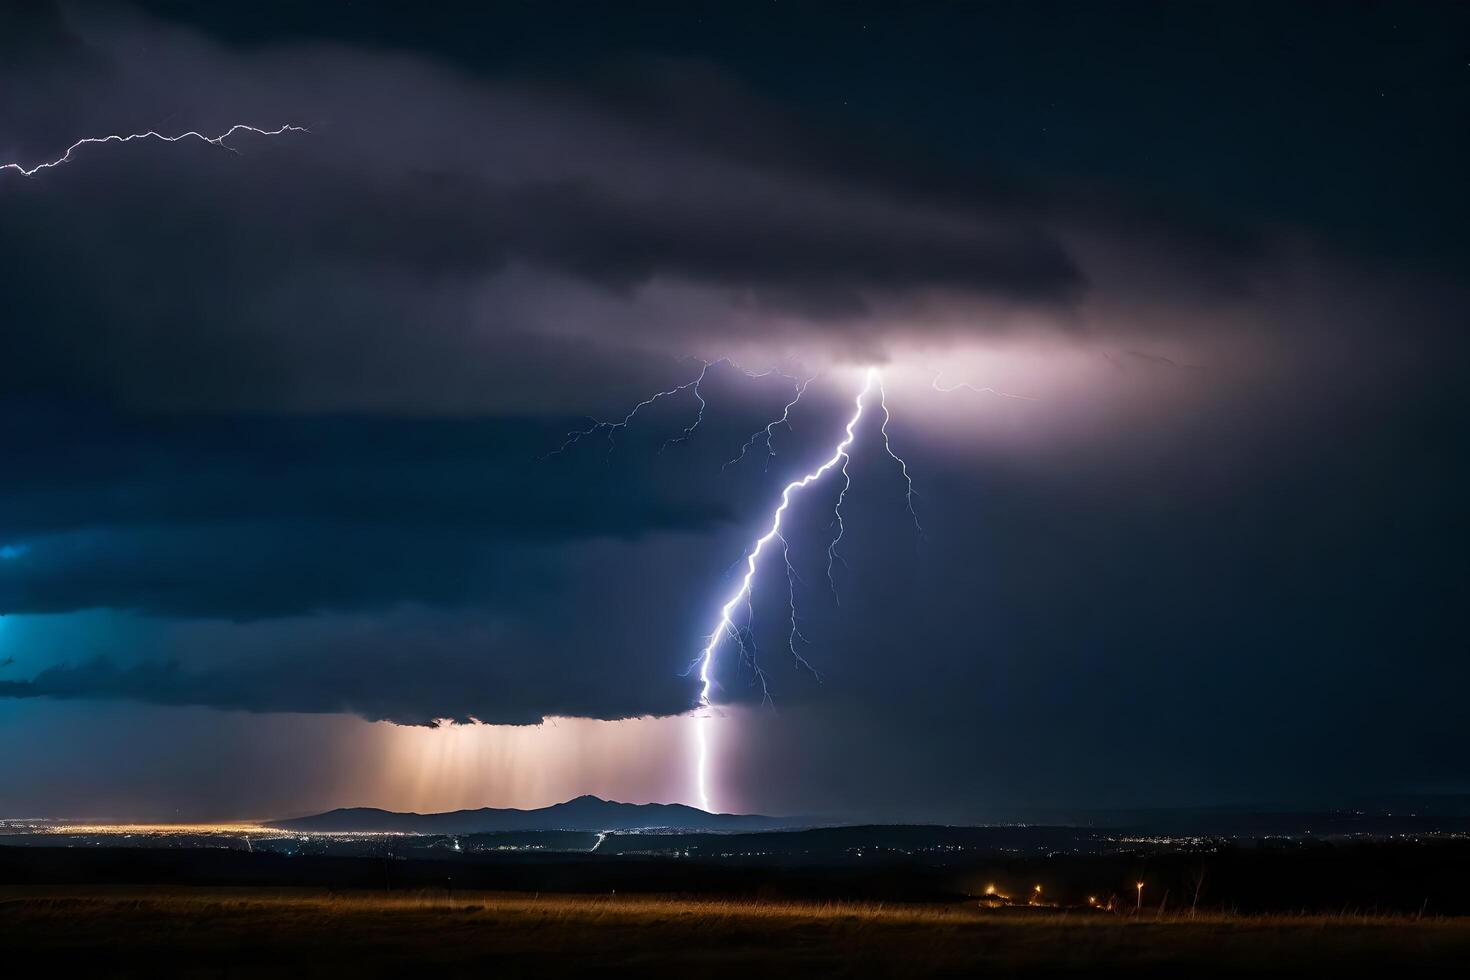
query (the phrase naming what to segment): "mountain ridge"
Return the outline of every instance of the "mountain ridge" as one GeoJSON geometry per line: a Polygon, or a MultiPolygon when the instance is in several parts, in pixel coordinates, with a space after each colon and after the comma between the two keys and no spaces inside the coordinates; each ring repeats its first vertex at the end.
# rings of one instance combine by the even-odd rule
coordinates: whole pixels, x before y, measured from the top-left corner
{"type": "Polygon", "coordinates": [[[304,832],[333,832],[439,834],[461,834],[515,831],[559,830],[585,831],[672,830],[714,831],[769,830],[811,825],[807,822],[755,814],[712,813],[684,804],[650,803],[633,804],[607,800],[588,794],[545,807],[528,809],[487,807],[434,813],[400,812],[371,807],[343,807],[308,816],[267,821],[268,826],[304,832]]]}

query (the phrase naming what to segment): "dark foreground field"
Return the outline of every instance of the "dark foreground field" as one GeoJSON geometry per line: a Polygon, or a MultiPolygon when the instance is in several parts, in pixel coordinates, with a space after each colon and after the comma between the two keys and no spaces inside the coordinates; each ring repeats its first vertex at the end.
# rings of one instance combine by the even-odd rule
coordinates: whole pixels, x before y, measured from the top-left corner
{"type": "Polygon", "coordinates": [[[971,906],[772,902],[639,896],[339,893],[261,889],[71,888],[0,888],[0,946],[10,976],[81,975],[117,977],[422,976],[447,977],[632,975],[651,977],[916,976],[1017,976],[1222,977],[1252,974],[1306,976],[1464,976],[1470,961],[1470,919],[1335,917],[1168,917],[1020,911],[987,912],[971,906]]]}

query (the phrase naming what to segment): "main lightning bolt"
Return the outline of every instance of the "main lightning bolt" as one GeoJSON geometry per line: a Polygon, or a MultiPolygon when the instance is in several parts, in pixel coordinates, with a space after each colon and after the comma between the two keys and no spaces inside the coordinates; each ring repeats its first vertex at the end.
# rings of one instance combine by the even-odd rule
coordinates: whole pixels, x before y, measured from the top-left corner
{"type": "MultiPolygon", "coordinates": [[[[844,436],[827,459],[810,472],[786,485],[772,514],[768,528],[755,542],[745,558],[746,570],[737,588],[721,606],[719,618],[698,659],[698,675],[701,685],[698,703],[701,713],[695,717],[697,748],[696,783],[701,807],[708,811],[711,805],[709,793],[709,723],[715,685],[713,670],[719,645],[728,636],[744,649],[742,634],[732,618],[735,610],[743,604],[749,606],[754,581],[761,556],[772,541],[779,541],[785,557],[786,543],[782,531],[782,522],[795,494],[810,485],[841,464],[843,471],[869,396],[876,389],[882,399],[881,379],[877,368],[870,368],[866,373],[863,385],[855,397],[853,412],[844,429],[844,436]]],[[[903,461],[888,449],[888,453],[903,466],[903,461]]],[[[793,621],[793,641],[799,634],[793,621]]],[[[910,480],[909,495],[911,505],[912,485],[910,480]]],[[[788,576],[792,569],[787,558],[788,576]]]]}
{"type": "Polygon", "coordinates": [[[73,154],[82,147],[94,144],[123,143],[150,139],[170,143],[188,140],[197,140],[239,153],[234,147],[228,145],[226,141],[238,133],[245,132],[263,136],[276,136],[294,132],[305,133],[310,132],[306,127],[285,124],[275,129],[264,129],[245,124],[235,124],[224,132],[214,136],[209,136],[197,131],[189,131],[171,136],[152,131],[122,135],[112,135],[84,138],[74,143],[58,158],[28,167],[16,162],[0,164],[0,171],[14,171],[26,177],[31,177],[44,170],[55,168],[71,162],[73,154]]]}
{"type": "MultiPolygon", "coordinates": [[[[754,617],[753,588],[761,559],[769,550],[779,550],[786,572],[790,623],[787,646],[797,666],[819,676],[797,647],[808,642],[800,627],[797,606],[798,578],[782,523],[796,494],[835,469],[840,470],[844,483],[833,509],[832,524],[838,531],[827,548],[829,585],[837,596],[833,564],[842,559],[836,550],[844,531],[843,508],[851,482],[848,469],[852,448],[868,402],[876,396],[881,418],[879,429],[883,453],[895,462],[904,481],[906,505],[917,532],[923,534],[914,504],[916,493],[906,461],[893,450],[888,430],[890,415],[879,369],[866,370],[841,438],[827,458],[813,470],[785,485],[767,526],[743,558],[745,568],[737,587],[721,605],[719,618],[698,657],[690,664],[690,672],[697,670],[700,687],[694,719],[697,751],[696,782],[700,806],[710,810],[710,730],[716,685],[714,670],[721,642],[732,641],[743,664],[748,664],[761,687],[763,703],[771,700],[767,676],[756,657],[756,645],[750,624],[754,617]],[[736,610],[744,608],[743,623],[736,623],[736,610]]],[[[616,434],[629,428],[642,411],[661,401],[690,391],[698,408],[692,420],[677,435],[665,440],[659,451],[688,440],[703,422],[707,405],[702,388],[714,366],[728,365],[749,379],[776,375],[793,383],[793,395],[785,404],[780,415],[755,431],[737,454],[722,469],[738,463],[760,446],[769,460],[774,453],[771,443],[777,427],[790,428],[792,412],[816,378],[801,379],[773,369],[762,372],[749,371],[725,357],[716,361],[700,360],[696,377],[644,398],[617,420],[590,420],[588,426],[569,432],[561,445],[542,458],[564,454],[587,438],[600,434],[606,438],[609,457],[616,446],[616,434]]]]}

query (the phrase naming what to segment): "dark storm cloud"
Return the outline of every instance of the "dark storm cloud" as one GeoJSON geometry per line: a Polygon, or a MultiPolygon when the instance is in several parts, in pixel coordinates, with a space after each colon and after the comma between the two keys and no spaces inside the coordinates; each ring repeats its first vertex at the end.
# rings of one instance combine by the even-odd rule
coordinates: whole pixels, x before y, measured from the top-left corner
{"type": "MultiPolygon", "coordinates": [[[[27,681],[0,681],[0,698],[34,698],[135,701],[164,706],[197,706],[254,712],[351,713],[369,720],[386,720],[405,725],[433,725],[443,722],[469,723],[484,714],[499,724],[537,724],[546,715],[590,717],[607,716],[610,693],[605,687],[593,692],[577,678],[535,689],[522,680],[510,687],[489,665],[497,661],[482,647],[468,672],[460,669],[450,685],[435,676],[453,656],[453,650],[417,649],[412,656],[434,661],[434,670],[427,671],[411,661],[405,649],[349,651],[315,649],[306,663],[264,663],[258,658],[222,669],[192,670],[174,661],[152,661],[125,666],[100,658],[75,666],[48,667],[27,681]]],[[[671,700],[666,711],[682,710],[682,702],[671,700]]]]}
{"type": "MultiPolygon", "coordinates": [[[[80,7],[77,32],[102,68],[17,71],[0,102],[18,158],[40,159],[81,133],[162,126],[155,105],[170,105],[174,128],[219,129],[239,118],[309,124],[313,134],[240,139],[241,157],[197,144],[92,148],[43,180],[6,182],[7,233],[0,241],[11,358],[0,384],[9,390],[57,390],[143,407],[431,411],[609,409],[659,376],[668,354],[718,352],[753,343],[777,359],[788,354],[882,359],[916,336],[965,340],[1004,335],[1015,320],[1105,340],[1118,324],[1084,316],[1086,307],[1165,306],[1171,298],[1245,299],[1271,247],[1240,224],[1124,205],[1109,195],[1051,188],[935,163],[803,124],[710,68],[654,59],[637,71],[556,84],[459,73],[425,61],[327,46],[232,49],[169,27],[80,7]],[[37,101],[68,107],[35,119],[37,101]],[[1145,276],[1121,274],[1129,263],[1154,270],[1145,276]],[[579,383],[543,385],[552,373],[579,383]]],[[[1131,318],[1157,336],[1204,329],[1169,315],[1131,318]]]]}
{"type": "Polygon", "coordinates": [[[227,664],[201,667],[155,657],[127,663],[104,657],[47,667],[25,681],[0,680],[0,697],[135,701],[164,706],[198,706],[255,712],[344,713],[409,725],[432,725],[447,721],[467,723],[482,717],[504,724],[537,724],[545,716],[626,717],[631,704],[642,703],[672,714],[685,708],[684,686],[673,673],[637,680],[591,669],[564,675],[527,669],[515,650],[499,645],[496,631],[464,626],[400,628],[378,624],[366,631],[359,623],[328,630],[306,628],[314,641],[308,645],[280,630],[275,636],[293,657],[258,651],[227,664]]]}
{"type": "MultiPolygon", "coordinates": [[[[634,539],[651,534],[706,531],[732,521],[740,510],[714,456],[737,446],[745,434],[711,419],[711,444],[646,466],[647,433],[626,434],[618,451],[599,432],[566,456],[544,459],[566,434],[555,422],[508,419],[414,419],[362,416],[335,417],[132,416],[11,402],[0,425],[0,447],[11,473],[0,492],[0,541],[32,541],[23,559],[0,563],[0,608],[13,612],[56,612],[110,605],[164,615],[254,617],[412,601],[452,604],[525,601],[525,592],[546,586],[522,570],[511,575],[503,551],[597,538],[634,539]]],[[[722,402],[728,367],[712,370],[707,397],[722,402]]]]}
{"type": "MultiPolygon", "coordinates": [[[[531,394],[526,375],[580,357],[624,377],[662,350],[682,353],[755,339],[797,351],[809,336],[825,347],[881,350],[888,340],[924,328],[924,316],[886,324],[877,306],[923,307],[934,295],[1012,307],[1067,308],[1081,295],[1085,277],[1038,208],[998,189],[929,194],[862,165],[843,165],[831,150],[770,153],[773,135],[798,128],[750,98],[723,100],[724,128],[686,126],[686,114],[607,98],[593,82],[581,89],[472,77],[411,59],[328,47],[236,51],[174,29],[83,6],[72,12],[94,68],[62,56],[51,69],[16,65],[0,95],[7,154],[28,161],[54,155],[79,135],[148,128],[217,130],[242,119],[310,125],[312,135],[239,139],[240,157],[200,144],[86,147],[72,164],[30,181],[6,174],[0,261],[5,267],[6,390],[50,388],[138,405],[443,409],[595,401],[606,385],[531,394]],[[750,146],[729,141],[731,130],[750,133],[750,146]]],[[[675,67],[657,85],[673,89],[684,83],[675,67]]]]}
{"type": "Polygon", "coordinates": [[[712,200],[672,200],[651,206],[587,179],[494,186],[468,179],[427,174],[340,201],[341,210],[323,219],[321,233],[339,248],[426,273],[490,274],[512,260],[544,266],[611,289],[628,290],[663,275],[714,285],[783,291],[799,299],[806,289],[848,288],[860,313],[862,292],[947,287],[1025,300],[1062,301],[1077,290],[1080,275],[1059,244],[1035,227],[986,228],[983,223],[947,222],[883,207],[851,207],[822,216],[793,197],[773,196],[763,207],[747,209],[712,200]]]}
{"type": "MultiPolygon", "coordinates": [[[[562,456],[544,458],[565,436],[560,423],[527,419],[118,414],[49,404],[8,403],[0,441],[15,476],[0,492],[0,608],[11,614],[54,614],[96,609],[126,610],[140,616],[140,633],[25,644],[24,674],[2,690],[7,697],[123,699],[260,711],[351,712],[415,725],[445,717],[526,724],[548,714],[612,717],[679,712],[689,706],[688,665],[708,607],[706,583],[720,580],[738,543],[710,549],[712,537],[740,537],[768,476],[757,465],[722,473],[721,466],[749,435],[753,395],[768,412],[789,398],[788,384],[776,376],[754,383],[726,365],[715,365],[703,390],[711,414],[685,451],[659,453],[662,441],[692,421],[692,395],[651,407],[640,425],[614,436],[599,431],[562,456]]],[[[813,430],[787,436],[776,475],[805,458],[828,423],[825,393],[813,391],[806,401],[813,430]]]]}
{"type": "Polygon", "coordinates": [[[391,522],[407,527],[473,528],[508,537],[545,541],[596,533],[622,537],[652,528],[700,528],[729,515],[695,486],[661,479],[646,470],[611,464],[605,438],[588,439],[596,451],[549,462],[542,459],[564,436],[552,423],[510,419],[420,419],[365,416],[299,417],[69,414],[52,406],[11,403],[0,436],[6,457],[16,467],[6,485],[0,536],[27,537],[86,527],[208,526],[213,523],[365,524],[391,522]]]}
{"type": "MultiPolygon", "coordinates": [[[[311,711],[298,688],[285,688],[276,677],[261,673],[247,675],[223,673],[212,678],[184,672],[175,664],[150,664],[121,668],[99,658],[78,667],[53,667],[43,670],[29,681],[0,681],[0,697],[69,699],[122,698],[163,705],[201,705],[257,711],[311,711]]],[[[355,711],[367,717],[369,709],[343,690],[335,700],[315,706],[316,712],[355,711]]]]}

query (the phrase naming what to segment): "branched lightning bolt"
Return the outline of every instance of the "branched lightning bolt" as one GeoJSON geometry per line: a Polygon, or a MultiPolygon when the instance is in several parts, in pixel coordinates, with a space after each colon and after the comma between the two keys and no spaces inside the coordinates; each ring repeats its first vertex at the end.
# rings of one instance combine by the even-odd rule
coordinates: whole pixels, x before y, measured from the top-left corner
{"type": "Polygon", "coordinates": [[[609,458],[616,446],[615,436],[618,431],[628,428],[638,414],[644,409],[665,398],[674,396],[686,391],[692,391],[698,406],[696,418],[677,435],[666,440],[660,447],[660,453],[670,446],[687,442],[702,423],[707,405],[701,387],[713,367],[720,364],[729,366],[748,378],[757,379],[775,375],[795,381],[796,379],[775,369],[759,372],[749,371],[727,357],[713,362],[699,359],[700,371],[694,379],[654,394],[636,404],[627,414],[617,421],[608,421],[591,418],[589,426],[569,432],[561,445],[556,449],[540,457],[543,461],[565,453],[586,438],[599,433],[605,434],[608,444],[607,454],[609,458]]]}
{"type": "Polygon", "coordinates": [[[915,492],[912,479],[905,460],[896,454],[891,447],[887,426],[890,420],[890,414],[887,407],[885,393],[879,378],[878,385],[879,403],[883,413],[883,419],[880,429],[885,453],[898,464],[906,485],[905,497],[907,506],[917,533],[922,538],[923,534],[914,505],[915,492]]]}
{"type": "Polygon", "coordinates": [[[775,454],[771,444],[775,427],[784,425],[790,431],[790,414],[792,410],[802,398],[810,384],[816,379],[814,375],[798,383],[793,398],[784,405],[782,415],[778,418],[774,419],[761,429],[757,429],[742,447],[740,453],[722,465],[722,471],[742,461],[759,440],[764,437],[767,469],[770,460],[775,454]]]}
{"type": "Polygon", "coordinates": [[[797,649],[798,640],[804,645],[811,645],[809,641],[800,629],[796,601],[796,586],[801,580],[790,559],[789,544],[785,537],[781,534],[782,554],[787,574],[790,627],[788,638],[788,648],[796,664],[805,669],[820,683],[820,675],[797,649]]]}
{"type": "MultiPolygon", "coordinates": [[[[851,484],[850,476],[848,472],[849,454],[843,451],[841,469],[844,482],[834,507],[831,525],[836,527],[836,532],[828,546],[827,576],[834,601],[840,606],[840,594],[837,588],[835,576],[835,563],[840,562],[846,563],[837,549],[845,531],[845,526],[842,514],[842,507],[851,484]]],[[[917,532],[921,538],[923,534],[913,502],[915,494],[912,480],[905,461],[892,450],[887,427],[890,417],[886,402],[886,396],[880,378],[874,377],[883,413],[881,432],[885,453],[898,464],[906,486],[905,494],[906,504],[917,532]]]]}
{"type": "Polygon", "coordinates": [[[670,397],[697,386],[704,377],[709,367],[708,362],[701,361],[701,371],[699,377],[694,380],[654,394],[638,403],[619,421],[611,422],[592,419],[592,425],[582,429],[569,432],[565,441],[556,449],[542,456],[542,460],[561,455],[588,437],[599,432],[605,432],[608,443],[608,453],[610,457],[615,447],[615,434],[618,430],[625,429],[630,425],[639,412],[666,397],[670,397]]]}
{"type": "Polygon", "coordinates": [[[836,562],[841,561],[847,566],[837,549],[845,530],[845,526],[842,515],[842,507],[851,484],[848,466],[850,456],[844,451],[842,455],[841,473],[844,481],[833,510],[833,520],[829,523],[829,527],[836,526],[836,532],[827,549],[827,575],[834,602],[840,605],[840,597],[836,584],[834,566],[836,562]]]}
{"type": "Polygon", "coordinates": [[[113,142],[126,143],[137,140],[154,139],[169,143],[195,139],[238,153],[236,149],[225,143],[229,138],[242,131],[264,136],[275,136],[293,132],[310,133],[306,127],[285,124],[273,130],[263,129],[245,124],[236,124],[217,136],[208,136],[197,131],[189,131],[173,136],[164,135],[154,131],[124,135],[112,135],[84,138],[72,144],[60,157],[28,168],[18,163],[0,164],[0,171],[11,170],[30,178],[41,171],[57,167],[71,162],[73,153],[83,146],[113,142]]]}
{"type": "Polygon", "coordinates": [[[709,362],[704,362],[699,375],[692,384],[692,391],[698,404],[698,411],[695,420],[684,428],[679,436],[668,438],[660,447],[659,452],[661,453],[670,446],[686,442],[702,423],[707,404],[701,391],[701,386],[707,375],[710,366],[709,362]]]}
{"type": "Polygon", "coordinates": [[[882,390],[877,368],[867,370],[864,383],[854,400],[854,410],[844,430],[845,434],[828,458],[811,472],[787,484],[780,496],[780,502],[772,514],[769,528],[756,541],[746,557],[746,570],[737,589],[721,607],[720,616],[698,660],[701,688],[697,704],[704,712],[695,719],[698,751],[696,774],[697,789],[702,809],[710,810],[708,783],[709,752],[708,725],[715,684],[712,672],[719,643],[728,636],[744,649],[741,629],[736,626],[732,617],[735,609],[743,603],[749,608],[753,583],[761,556],[768,545],[778,538],[786,545],[782,533],[782,520],[791,503],[793,494],[818,480],[844,460],[855,438],[856,428],[863,415],[865,400],[875,388],[882,390]]]}

